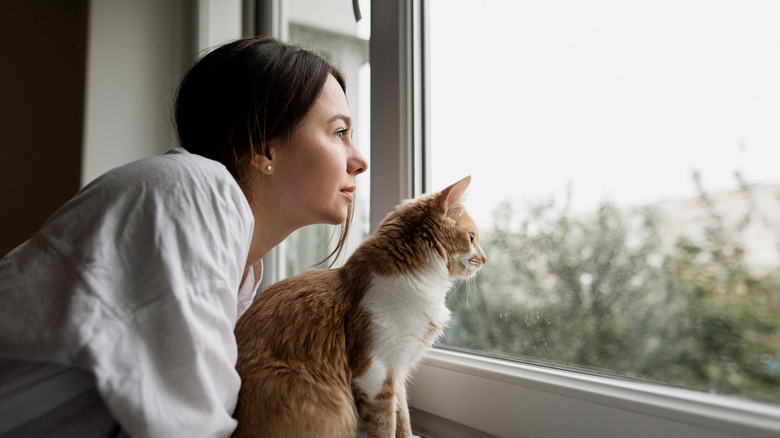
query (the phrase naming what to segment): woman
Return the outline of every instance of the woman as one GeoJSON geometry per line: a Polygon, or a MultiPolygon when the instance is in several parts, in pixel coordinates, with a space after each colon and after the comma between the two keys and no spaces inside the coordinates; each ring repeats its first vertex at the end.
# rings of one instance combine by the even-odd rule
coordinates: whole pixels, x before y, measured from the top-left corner
{"type": "Polygon", "coordinates": [[[235,426],[232,415],[240,382],[235,370],[236,348],[232,330],[238,317],[250,304],[261,275],[263,257],[294,230],[313,223],[346,224],[336,254],[340,251],[348,228],[356,178],[368,165],[351,140],[351,120],[342,75],[318,55],[270,38],[251,38],[230,43],[209,53],[192,68],[180,86],[176,104],[176,124],[181,146],[163,156],[146,159],[112,170],[91,183],[53,215],[34,237],[0,260],[0,436],[109,436],[121,433],[132,437],[229,436],[235,426]]]}

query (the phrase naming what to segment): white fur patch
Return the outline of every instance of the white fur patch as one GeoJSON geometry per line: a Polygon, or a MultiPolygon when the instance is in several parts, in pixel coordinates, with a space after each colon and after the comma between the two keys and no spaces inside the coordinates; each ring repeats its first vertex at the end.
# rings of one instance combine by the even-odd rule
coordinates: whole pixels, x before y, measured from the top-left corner
{"type": "Polygon", "coordinates": [[[445,304],[445,297],[451,285],[448,272],[444,263],[437,260],[427,271],[413,275],[391,276],[374,276],[370,287],[360,305],[369,311],[373,324],[373,341],[370,368],[362,375],[355,378],[354,382],[370,398],[375,397],[380,391],[389,371],[394,370],[398,379],[405,379],[417,359],[432,328],[431,323],[442,328],[450,318],[450,313],[445,304]]]}
{"type": "Polygon", "coordinates": [[[461,265],[463,265],[464,269],[461,275],[465,277],[471,276],[477,272],[478,268],[477,266],[471,263],[471,259],[478,256],[478,253],[472,245],[470,252],[457,255],[455,259],[460,261],[461,265]]]}
{"type": "Polygon", "coordinates": [[[353,378],[353,381],[361,391],[365,393],[369,399],[373,399],[381,390],[388,373],[388,369],[380,361],[372,360],[371,364],[366,372],[360,376],[353,378]]]}

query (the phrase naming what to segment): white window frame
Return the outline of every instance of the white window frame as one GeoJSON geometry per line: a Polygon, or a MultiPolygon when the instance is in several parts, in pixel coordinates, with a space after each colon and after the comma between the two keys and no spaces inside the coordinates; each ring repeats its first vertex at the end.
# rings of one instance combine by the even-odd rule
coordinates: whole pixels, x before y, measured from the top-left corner
{"type": "MultiPolygon", "coordinates": [[[[436,348],[430,352],[416,371],[409,389],[413,426],[417,433],[433,438],[514,437],[705,437],[709,438],[744,437],[777,437],[780,433],[780,406],[673,387],[577,372],[436,348]]],[[[425,148],[429,134],[424,115],[427,105],[426,76],[427,68],[424,16],[427,12],[427,0],[371,0],[371,79],[371,231],[375,230],[382,218],[402,200],[418,194],[429,185],[425,148]]],[[[282,0],[243,0],[245,33],[271,34],[281,38],[282,0]]],[[[274,257],[268,257],[264,285],[281,279],[273,267],[274,257]]]]}
{"type": "MultiPolygon", "coordinates": [[[[430,352],[416,372],[409,390],[414,429],[419,433],[435,438],[494,436],[503,437],[590,437],[776,437],[780,432],[780,406],[679,388],[582,373],[446,350],[436,348],[430,352]]],[[[372,32],[370,44],[372,73],[371,110],[371,230],[375,230],[379,222],[400,200],[417,194],[427,179],[424,157],[427,129],[423,115],[427,100],[425,88],[420,86],[426,76],[426,45],[424,17],[427,12],[427,0],[372,0],[371,13],[372,32]]]]}

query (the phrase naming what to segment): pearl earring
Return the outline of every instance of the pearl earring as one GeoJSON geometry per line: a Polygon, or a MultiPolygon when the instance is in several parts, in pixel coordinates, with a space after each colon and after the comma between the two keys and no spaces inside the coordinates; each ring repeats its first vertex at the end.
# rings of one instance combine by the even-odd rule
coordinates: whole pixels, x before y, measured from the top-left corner
{"type": "Polygon", "coordinates": [[[266,168],[267,171],[271,171],[272,170],[272,166],[270,165],[269,164],[266,168]]]}

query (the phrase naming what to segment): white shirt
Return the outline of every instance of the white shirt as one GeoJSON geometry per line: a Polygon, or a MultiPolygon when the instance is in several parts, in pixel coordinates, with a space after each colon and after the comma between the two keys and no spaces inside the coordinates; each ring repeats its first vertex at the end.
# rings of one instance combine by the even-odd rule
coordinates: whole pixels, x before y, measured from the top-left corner
{"type": "Polygon", "coordinates": [[[0,436],[109,436],[118,422],[125,434],[132,437],[198,437],[229,436],[236,424],[232,417],[241,380],[235,370],[237,351],[233,331],[240,307],[244,310],[253,297],[257,282],[252,271],[241,284],[254,226],[252,212],[239,186],[223,165],[177,148],[165,155],[135,162],[111,171],[92,182],[54,214],[36,235],[0,260],[0,436]]]}

